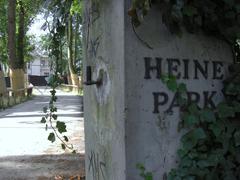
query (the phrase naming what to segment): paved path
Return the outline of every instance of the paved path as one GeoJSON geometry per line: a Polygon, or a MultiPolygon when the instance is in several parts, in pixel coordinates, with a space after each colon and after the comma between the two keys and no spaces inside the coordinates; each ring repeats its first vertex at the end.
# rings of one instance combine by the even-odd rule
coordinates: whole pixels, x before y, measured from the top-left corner
{"type": "MultiPolygon", "coordinates": [[[[83,162],[83,156],[78,155],[61,155],[63,152],[60,146],[60,142],[54,143],[49,142],[47,139],[50,130],[45,131],[45,125],[40,123],[41,118],[43,115],[42,108],[48,104],[50,96],[49,89],[40,88],[34,91],[37,95],[31,100],[21,104],[0,112],[0,142],[1,146],[0,151],[0,179],[15,179],[3,173],[10,173],[9,168],[13,172],[15,172],[16,179],[32,179],[36,175],[38,180],[41,174],[44,178],[47,174],[53,176],[54,173],[60,172],[53,168],[61,162],[67,162],[71,161],[75,168],[81,166],[79,160],[81,158],[83,162]],[[31,159],[35,166],[38,159],[39,164],[35,168],[33,172],[34,166],[31,166],[31,159]],[[30,172],[29,176],[24,177],[21,175],[28,173],[30,172]],[[49,161],[49,159],[54,159],[57,161],[49,161]],[[75,166],[77,162],[80,166],[75,166]],[[26,171],[21,171],[22,167],[26,171]],[[54,154],[56,156],[50,156],[54,154]],[[25,168],[29,166],[29,169],[25,168]],[[23,162],[28,162],[27,164],[23,162]]],[[[58,114],[58,119],[65,122],[68,130],[67,134],[78,153],[84,154],[84,138],[82,97],[67,93],[57,91],[58,101],[57,100],[58,114]]],[[[66,169],[72,169],[67,164],[66,169]]],[[[14,173],[11,173],[12,176],[14,173]]]]}

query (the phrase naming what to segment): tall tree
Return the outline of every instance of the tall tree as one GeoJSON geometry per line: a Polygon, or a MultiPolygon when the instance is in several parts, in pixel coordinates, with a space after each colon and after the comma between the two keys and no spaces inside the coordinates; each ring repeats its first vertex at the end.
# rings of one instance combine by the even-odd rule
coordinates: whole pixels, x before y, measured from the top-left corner
{"type": "Polygon", "coordinates": [[[7,59],[7,30],[6,26],[7,18],[7,1],[5,0],[0,0],[0,23],[1,21],[0,28],[0,51],[1,49],[0,58],[0,94],[4,94],[2,93],[6,92],[6,85],[4,77],[3,69],[2,66],[3,64],[6,65],[7,59]]]}
{"type": "MultiPolygon", "coordinates": [[[[46,1],[46,8],[49,10],[46,12],[52,16],[52,21],[50,29],[50,32],[58,33],[58,29],[63,27],[64,25],[66,28],[66,33],[61,35],[66,37],[67,44],[68,58],[68,70],[70,78],[70,82],[71,84],[79,86],[79,82],[76,65],[76,60],[78,56],[77,53],[76,48],[75,48],[77,44],[76,43],[78,42],[74,36],[79,34],[74,31],[79,30],[79,26],[75,25],[78,24],[72,20],[75,18],[76,20],[76,16],[80,14],[81,8],[80,1],[78,0],[62,0],[64,1],[56,0],[51,0],[46,1]],[[51,12],[53,13],[49,13],[49,11],[51,12]]],[[[60,54],[61,52],[61,48],[59,52],[60,54]]],[[[64,38],[63,36],[62,39],[64,38]]]]}
{"type": "Polygon", "coordinates": [[[78,76],[76,71],[75,62],[75,58],[76,56],[74,55],[73,46],[73,25],[72,16],[69,12],[68,16],[67,29],[67,36],[68,52],[68,56],[69,70],[71,79],[71,83],[72,85],[76,85],[79,86],[79,81],[78,76]]]}
{"type": "Polygon", "coordinates": [[[18,29],[17,46],[17,58],[19,62],[19,66],[23,69],[24,69],[24,46],[25,30],[24,32],[25,24],[25,10],[23,5],[22,0],[19,0],[18,3],[19,8],[18,13],[19,15],[18,19],[19,23],[18,21],[18,29]]]}
{"type": "Polygon", "coordinates": [[[17,90],[25,88],[24,87],[24,73],[22,65],[19,61],[16,56],[16,0],[9,0],[8,7],[8,48],[9,60],[10,72],[11,86],[16,96],[16,94],[23,95],[23,92],[21,92],[17,93],[17,90]]]}

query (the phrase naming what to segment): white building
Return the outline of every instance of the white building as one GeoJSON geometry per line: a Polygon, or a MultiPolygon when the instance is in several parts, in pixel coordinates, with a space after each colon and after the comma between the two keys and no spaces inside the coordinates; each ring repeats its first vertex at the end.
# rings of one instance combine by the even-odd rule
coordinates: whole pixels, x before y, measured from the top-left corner
{"type": "Polygon", "coordinates": [[[49,75],[51,72],[49,62],[49,58],[47,56],[41,55],[35,55],[34,58],[35,60],[31,62],[28,63],[27,68],[28,75],[43,76],[49,76],[49,75]]]}

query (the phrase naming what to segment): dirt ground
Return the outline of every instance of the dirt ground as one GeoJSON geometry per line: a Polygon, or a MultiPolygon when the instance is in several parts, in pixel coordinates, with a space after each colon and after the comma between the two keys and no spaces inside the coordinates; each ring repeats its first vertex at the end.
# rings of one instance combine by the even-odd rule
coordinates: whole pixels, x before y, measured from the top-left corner
{"type": "Polygon", "coordinates": [[[84,180],[84,155],[78,154],[60,154],[56,155],[22,156],[16,156],[6,157],[0,158],[0,179],[3,180],[69,180],[84,180]]]}

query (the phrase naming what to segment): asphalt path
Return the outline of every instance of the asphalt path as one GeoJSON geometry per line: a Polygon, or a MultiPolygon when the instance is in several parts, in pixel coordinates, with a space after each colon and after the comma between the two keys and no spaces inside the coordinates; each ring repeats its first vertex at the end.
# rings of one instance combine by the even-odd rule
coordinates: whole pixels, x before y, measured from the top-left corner
{"type": "MultiPolygon", "coordinates": [[[[0,142],[1,146],[0,151],[0,157],[4,156],[29,155],[59,154],[63,153],[60,141],[53,143],[47,140],[48,134],[52,132],[50,128],[47,132],[45,129],[45,125],[40,123],[41,119],[44,114],[43,111],[43,107],[47,106],[49,102],[50,96],[50,89],[45,87],[37,87],[33,90],[35,95],[33,99],[26,102],[0,112],[0,142]]],[[[56,94],[58,98],[56,103],[58,110],[58,120],[62,121],[66,123],[68,132],[65,134],[70,137],[70,141],[74,146],[78,153],[84,153],[84,149],[83,108],[83,101],[82,97],[69,93],[63,92],[58,89],[56,94]]]]}

